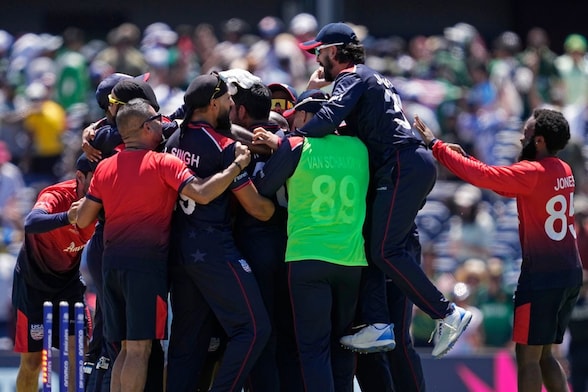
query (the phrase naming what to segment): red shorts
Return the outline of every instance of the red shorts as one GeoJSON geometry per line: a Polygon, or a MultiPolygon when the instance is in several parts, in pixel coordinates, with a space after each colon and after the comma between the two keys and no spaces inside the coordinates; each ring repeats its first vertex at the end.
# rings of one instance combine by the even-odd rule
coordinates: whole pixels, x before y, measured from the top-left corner
{"type": "Polygon", "coordinates": [[[580,286],[570,288],[558,288],[552,289],[516,291],[514,302],[515,303],[513,342],[528,345],[539,345],[558,344],[562,343],[564,334],[567,327],[580,290],[580,286]]]}
{"type": "MultiPolygon", "coordinates": [[[[53,302],[53,324],[52,343],[53,347],[59,348],[59,301],[67,301],[70,306],[70,315],[69,336],[75,335],[74,325],[75,321],[74,314],[74,306],[76,302],[84,303],[84,294],[86,287],[82,279],[74,280],[57,292],[48,292],[39,290],[27,284],[20,273],[15,273],[13,282],[12,299],[16,322],[15,341],[14,351],[23,353],[36,352],[42,351],[44,331],[43,305],[45,301],[53,302]]],[[[88,326],[88,309],[85,305],[86,329],[88,326]]]]}

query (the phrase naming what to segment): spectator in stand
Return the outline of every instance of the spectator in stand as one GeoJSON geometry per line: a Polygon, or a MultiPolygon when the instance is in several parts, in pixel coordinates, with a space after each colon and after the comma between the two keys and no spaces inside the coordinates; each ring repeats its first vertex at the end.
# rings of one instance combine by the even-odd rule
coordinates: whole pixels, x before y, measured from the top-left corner
{"type": "Polygon", "coordinates": [[[80,51],[84,44],[84,33],[80,28],[70,27],[63,32],[63,46],[56,59],[57,71],[56,89],[57,101],[67,112],[73,104],[82,104],[87,105],[90,92],[90,82],[87,62],[85,57],[80,51]]]}
{"type": "Polygon", "coordinates": [[[468,285],[468,295],[473,305],[476,305],[480,290],[486,287],[488,279],[488,273],[485,259],[475,258],[470,258],[462,262],[454,273],[456,281],[464,283],[468,285]]]}
{"type": "Polygon", "coordinates": [[[521,40],[518,34],[511,31],[505,31],[493,40],[493,57],[489,63],[490,79],[497,92],[496,99],[496,108],[501,110],[501,114],[505,120],[512,116],[518,118],[525,115],[523,101],[523,95],[527,94],[531,87],[532,81],[532,74],[529,69],[521,65],[517,57],[521,49],[521,40]]]}
{"type": "Polygon", "coordinates": [[[533,73],[533,84],[526,103],[527,108],[537,107],[544,103],[550,103],[554,100],[559,100],[562,93],[562,88],[560,74],[555,64],[557,56],[550,48],[550,43],[548,34],[543,28],[537,27],[533,27],[527,34],[527,46],[518,56],[521,63],[530,69],[533,73]]]}
{"type": "Polygon", "coordinates": [[[490,258],[487,262],[488,277],[487,284],[479,289],[474,303],[481,311],[483,315],[483,328],[485,332],[484,343],[485,347],[502,348],[508,346],[512,338],[512,326],[513,312],[512,291],[506,287],[504,279],[504,262],[498,258],[490,258]]]}
{"type": "Polygon", "coordinates": [[[5,249],[12,244],[19,243],[22,239],[24,214],[21,210],[21,205],[22,201],[20,199],[23,195],[24,187],[24,183],[22,174],[19,168],[15,165],[11,163],[11,155],[5,142],[0,141],[0,250],[5,249]]]}
{"type": "Polygon", "coordinates": [[[15,324],[14,313],[12,303],[11,293],[13,285],[13,271],[16,260],[16,256],[9,253],[5,253],[0,246],[0,351],[5,350],[13,350],[15,338],[15,324]]]}
{"type": "Polygon", "coordinates": [[[108,37],[109,46],[98,53],[94,59],[94,62],[108,66],[110,69],[110,73],[118,72],[130,75],[137,75],[145,73],[148,67],[141,52],[137,48],[141,33],[138,27],[131,23],[124,23],[109,32],[108,37]]]}
{"type": "MultiPolygon", "coordinates": [[[[257,27],[259,35],[261,39],[252,44],[248,53],[247,58],[248,62],[247,66],[253,74],[257,75],[263,80],[292,84],[292,79],[289,59],[280,51],[278,44],[278,37],[284,32],[285,28],[284,22],[280,18],[273,16],[265,16],[258,22],[257,27]]],[[[295,50],[296,46],[291,46],[291,51],[295,50]]]]}
{"type": "Polygon", "coordinates": [[[188,75],[188,65],[187,60],[181,53],[177,45],[178,35],[166,24],[160,22],[149,25],[145,30],[142,44],[142,52],[149,67],[149,82],[155,94],[162,113],[172,113],[181,106],[183,105],[183,97],[184,89],[189,82],[188,75]]]}
{"type": "MultiPolygon", "coordinates": [[[[298,43],[306,42],[314,37],[318,31],[318,23],[316,17],[308,13],[299,13],[292,18],[289,25],[289,30],[295,38],[298,43]]],[[[307,52],[303,52],[306,64],[306,68],[311,69],[315,60],[313,55],[307,52]]],[[[307,78],[310,75],[306,75],[307,78]]]]}
{"type": "MultiPolygon", "coordinates": [[[[250,26],[243,20],[239,18],[232,18],[222,24],[223,40],[217,44],[211,57],[201,58],[202,70],[215,69],[230,69],[234,68],[239,64],[243,65],[244,60],[247,56],[249,48],[248,44],[245,39],[250,30],[250,26]]],[[[205,33],[208,39],[213,39],[214,33],[209,29],[205,33]]],[[[247,69],[246,65],[240,68],[247,69]]]]}
{"type": "Polygon", "coordinates": [[[34,81],[26,89],[26,95],[30,103],[23,120],[24,129],[29,133],[31,139],[29,155],[29,166],[25,173],[25,178],[30,182],[38,181],[51,183],[56,181],[58,177],[56,166],[60,159],[64,148],[62,136],[66,129],[66,112],[59,104],[51,99],[47,87],[38,81],[34,81]]]}
{"type": "Polygon", "coordinates": [[[455,344],[453,349],[448,354],[448,356],[472,356],[478,354],[483,347],[484,341],[483,315],[479,308],[474,305],[472,293],[468,284],[463,282],[457,282],[454,286],[449,298],[456,303],[456,305],[468,310],[473,314],[472,321],[459,340],[455,344]]]}
{"type": "Polygon", "coordinates": [[[200,73],[207,73],[216,68],[220,64],[222,52],[216,52],[215,48],[218,44],[218,39],[215,34],[213,26],[207,23],[201,23],[194,28],[193,40],[194,52],[195,56],[194,63],[191,63],[190,76],[194,77],[200,73]]]}
{"type": "Polygon", "coordinates": [[[586,58],[587,46],[586,38],[580,34],[569,34],[564,41],[564,49],[565,53],[556,58],[555,63],[562,79],[564,92],[563,105],[566,107],[572,105],[586,105],[588,101],[588,59],[586,58]]]}
{"type": "Polygon", "coordinates": [[[469,258],[476,257],[486,258],[490,256],[492,239],[494,234],[494,221],[488,210],[487,204],[482,201],[482,193],[480,189],[468,184],[462,184],[456,190],[450,203],[453,215],[449,221],[449,233],[448,231],[449,250],[457,262],[461,263],[469,258]]]}

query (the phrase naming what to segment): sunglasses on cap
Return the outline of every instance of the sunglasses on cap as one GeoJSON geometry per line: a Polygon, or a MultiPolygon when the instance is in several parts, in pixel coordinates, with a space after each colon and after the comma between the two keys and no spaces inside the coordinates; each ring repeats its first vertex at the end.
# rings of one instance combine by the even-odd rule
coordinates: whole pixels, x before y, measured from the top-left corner
{"type": "Polygon", "coordinates": [[[278,112],[279,112],[293,108],[294,106],[293,102],[290,101],[286,99],[272,99],[271,102],[271,110],[278,112]]]}
{"type": "Polygon", "coordinates": [[[108,94],[108,100],[109,104],[113,104],[124,105],[127,103],[122,101],[121,101],[113,97],[112,94],[108,94]]]}
{"type": "Polygon", "coordinates": [[[221,80],[220,76],[218,72],[212,72],[211,74],[215,76],[217,79],[217,83],[215,87],[211,96],[210,100],[217,98],[216,95],[217,94],[221,91],[221,80]]]}

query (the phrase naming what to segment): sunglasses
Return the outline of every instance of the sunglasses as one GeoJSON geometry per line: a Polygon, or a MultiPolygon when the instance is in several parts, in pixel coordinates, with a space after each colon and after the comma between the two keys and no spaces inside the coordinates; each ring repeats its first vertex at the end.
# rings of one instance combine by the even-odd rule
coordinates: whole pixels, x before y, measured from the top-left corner
{"type": "Polygon", "coordinates": [[[163,115],[159,113],[157,114],[156,114],[147,118],[141,125],[142,128],[145,124],[146,124],[153,121],[157,120],[157,121],[161,122],[163,115]]]}
{"type": "Polygon", "coordinates": [[[272,99],[271,102],[271,110],[279,112],[293,108],[294,106],[293,102],[290,101],[286,99],[272,99]]]}
{"type": "Polygon", "coordinates": [[[344,45],[345,44],[341,42],[339,43],[328,44],[317,46],[314,50],[315,55],[318,56],[320,55],[320,51],[325,48],[336,46],[344,45]]]}
{"type": "Polygon", "coordinates": [[[125,105],[126,103],[115,98],[110,94],[108,94],[108,100],[109,104],[112,104],[125,105]]]}
{"type": "Polygon", "coordinates": [[[217,94],[221,91],[221,79],[219,74],[217,73],[219,72],[212,72],[212,76],[213,74],[217,79],[217,83],[211,96],[210,100],[217,98],[216,95],[217,94]]]}

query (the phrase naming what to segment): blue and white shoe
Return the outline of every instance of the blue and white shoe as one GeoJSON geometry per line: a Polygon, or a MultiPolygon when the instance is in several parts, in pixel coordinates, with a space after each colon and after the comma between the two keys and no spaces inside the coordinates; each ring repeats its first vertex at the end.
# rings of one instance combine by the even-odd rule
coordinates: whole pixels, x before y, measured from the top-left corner
{"type": "Polygon", "coordinates": [[[340,340],[342,346],[355,352],[364,353],[368,353],[383,352],[393,350],[396,344],[393,330],[394,324],[386,324],[382,327],[378,328],[375,324],[371,324],[361,329],[359,332],[352,335],[343,336],[340,340]]]}
{"type": "Polygon", "coordinates": [[[453,304],[453,312],[444,318],[437,321],[437,325],[432,335],[435,339],[435,344],[431,354],[436,358],[440,358],[446,354],[450,350],[469,324],[472,318],[472,313],[469,311],[453,304]]]}

